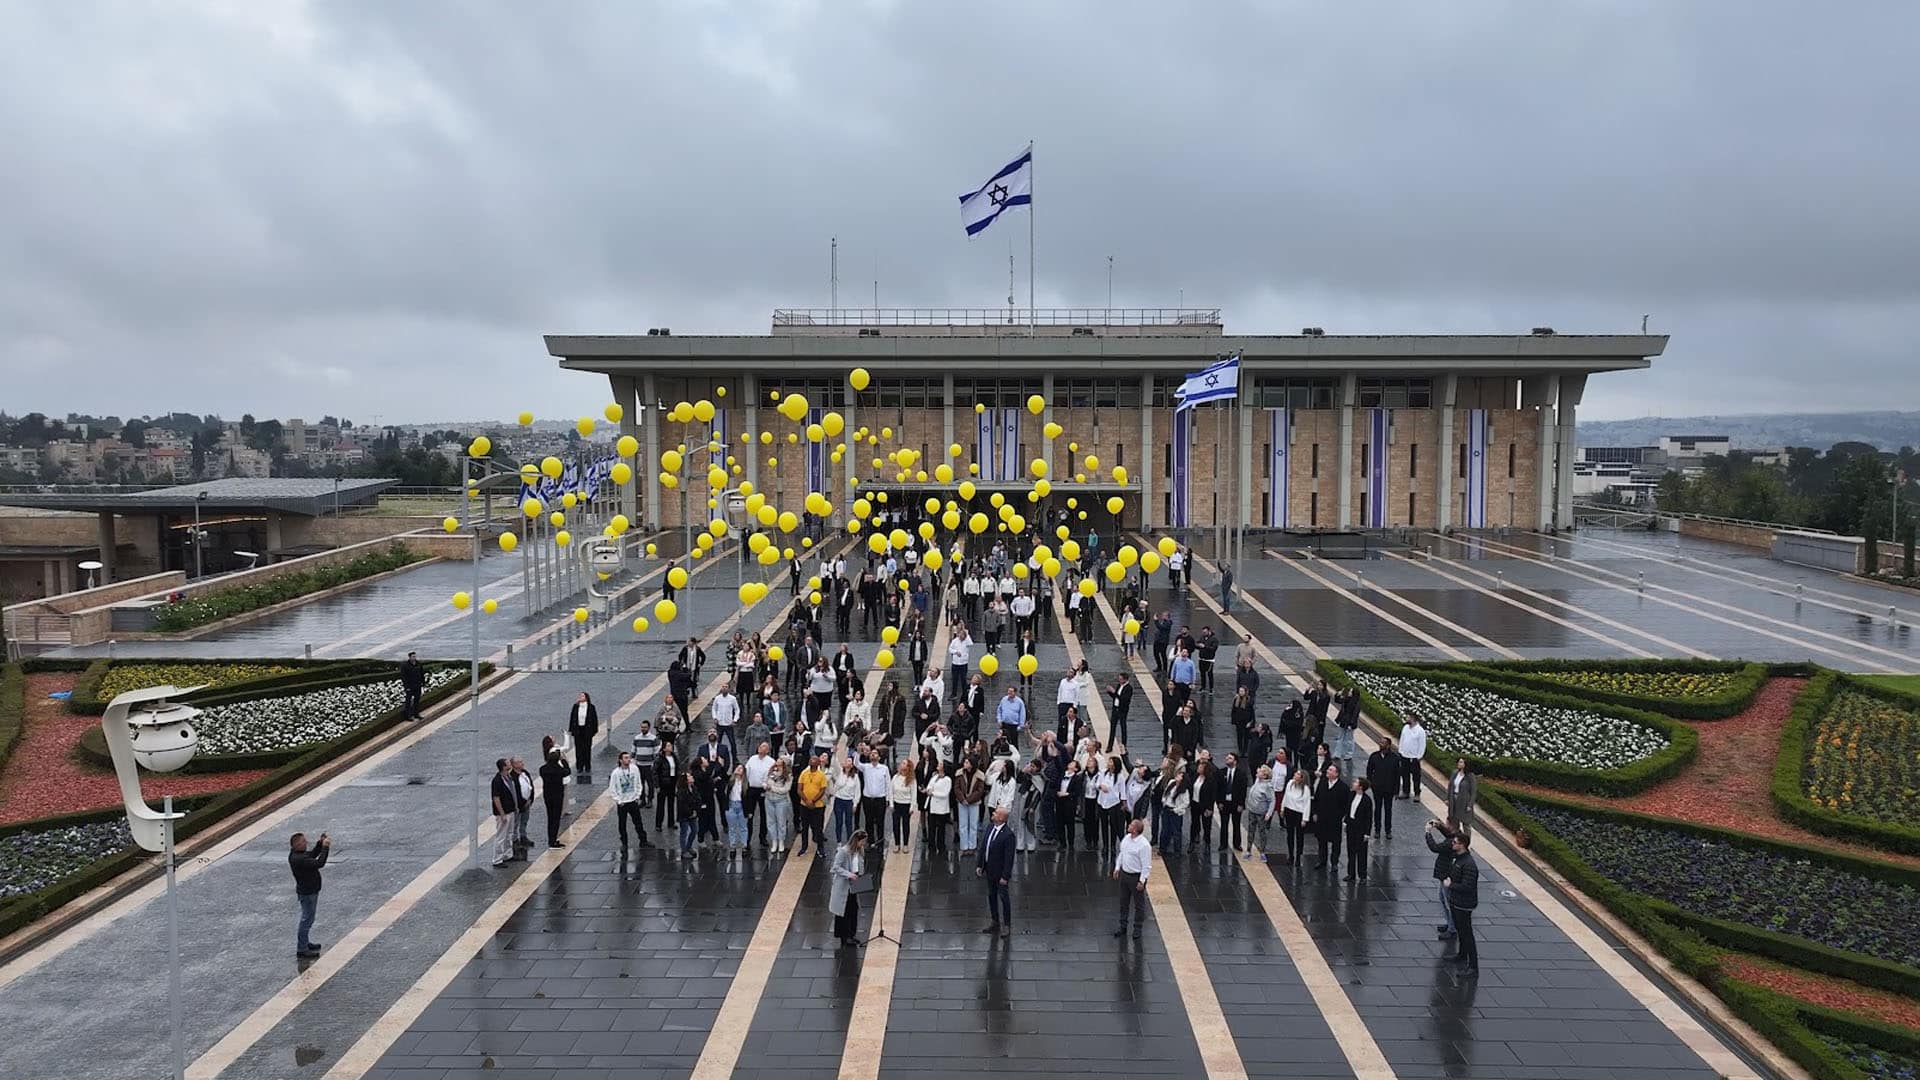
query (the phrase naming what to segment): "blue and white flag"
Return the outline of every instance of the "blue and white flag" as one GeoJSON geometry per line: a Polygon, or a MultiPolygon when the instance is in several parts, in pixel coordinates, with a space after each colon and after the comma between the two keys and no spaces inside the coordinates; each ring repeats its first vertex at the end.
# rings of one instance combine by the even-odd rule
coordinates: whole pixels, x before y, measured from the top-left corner
{"type": "Polygon", "coordinates": [[[1023,154],[1000,170],[976,191],[959,196],[964,229],[969,237],[974,236],[991,225],[1004,210],[1017,206],[1030,206],[1032,202],[1032,150],[1030,146],[1023,154]]]}
{"type": "Polygon", "coordinates": [[[1175,390],[1176,412],[1193,406],[1211,401],[1236,398],[1240,368],[1240,356],[1236,354],[1186,377],[1182,385],[1175,390]]]}

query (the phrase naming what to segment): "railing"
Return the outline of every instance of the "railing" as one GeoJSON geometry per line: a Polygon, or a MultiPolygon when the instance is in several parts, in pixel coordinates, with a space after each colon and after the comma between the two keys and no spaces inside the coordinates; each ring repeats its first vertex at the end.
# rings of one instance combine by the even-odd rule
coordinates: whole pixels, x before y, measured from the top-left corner
{"type": "Polygon", "coordinates": [[[1832,536],[1842,536],[1838,531],[1807,526],[1686,512],[1667,511],[1656,508],[1614,507],[1581,499],[1575,499],[1575,511],[1602,511],[1610,509],[1629,514],[1637,513],[1659,518],[1775,530],[1784,530],[1801,533],[1832,536]]]}
{"type": "Polygon", "coordinates": [[[1002,308],[868,308],[776,309],[773,314],[774,327],[849,326],[1016,326],[1176,326],[1221,327],[1221,309],[1159,308],[1092,308],[1036,309],[1002,308]]]}

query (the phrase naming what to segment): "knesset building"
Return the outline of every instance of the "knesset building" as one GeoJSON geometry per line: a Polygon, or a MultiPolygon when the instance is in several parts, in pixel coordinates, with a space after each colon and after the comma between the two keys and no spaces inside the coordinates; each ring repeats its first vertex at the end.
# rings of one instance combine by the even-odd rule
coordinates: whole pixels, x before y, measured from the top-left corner
{"type": "MultiPolygon", "coordinates": [[[[871,469],[871,458],[891,445],[919,450],[926,470],[948,460],[981,491],[1027,492],[1032,459],[1046,460],[1055,504],[1078,493],[1082,506],[1123,495],[1125,527],[1205,528],[1225,524],[1306,530],[1560,528],[1571,524],[1576,413],[1590,374],[1645,368],[1666,346],[1666,335],[1531,332],[1488,334],[1227,334],[1217,309],[1018,309],[778,309],[768,334],[555,334],[544,339],[563,370],[603,373],[625,414],[621,425],[642,447],[630,499],[635,520],[654,527],[681,525],[681,498],[658,482],[660,452],[698,441],[699,430],[670,422],[664,414],[680,401],[711,400],[718,408],[712,432],[737,459],[743,477],[787,508],[817,490],[845,505],[855,490],[936,488],[948,493],[954,485],[895,483],[895,468],[871,469]],[[1238,401],[1176,411],[1174,393],[1187,374],[1235,353],[1242,359],[1238,401]],[[817,416],[831,409],[846,418],[847,433],[824,444],[787,443],[797,426],[775,411],[768,393],[804,395],[817,416]],[[859,448],[835,465],[830,450],[861,426],[894,431],[889,445],[859,448]],[[856,366],[871,372],[871,386],[856,394],[847,377],[856,366]],[[1099,473],[1071,484],[1088,453],[1100,458],[1099,473]],[[1047,404],[1039,416],[1027,411],[1034,394],[1047,404]],[[1042,432],[1051,421],[1064,431],[1051,441],[1042,432]],[[1127,469],[1126,484],[1114,483],[1113,465],[1127,469]],[[756,439],[763,429],[776,433],[771,447],[756,439]]],[[[702,497],[689,505],[697,523],[709,514],[702,497]]]]}

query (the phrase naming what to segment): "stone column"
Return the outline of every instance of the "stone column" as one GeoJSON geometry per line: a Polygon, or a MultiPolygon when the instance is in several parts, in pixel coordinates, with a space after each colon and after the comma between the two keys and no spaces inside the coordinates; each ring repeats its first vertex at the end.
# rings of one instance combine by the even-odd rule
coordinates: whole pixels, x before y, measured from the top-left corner
{"type": "MultiPolygon", "coordinates": [[[[1052,371],[1043,373],[1041,391],[1046,403],[1040,418],[1043,425],[1053,421],[1054,397],[1054,376],[1052,371]]],[[[1053,469],[1055,457],[1053,444],[1054,440],[1046,438],[1043,431],[1041,436],[1042,450],[1041,457],[1048,467],[1048,476],[1051,482],[1058,482],[1053,469]]]]}
{"type": "Polygon", "coordinates": [[[1535,460],[1537,500],[1535,528],[1545,530],[1552,528],[1555,469],[1554,454],[1556,439],[1556,420],[1554,407],[1540,407],[1535,460]]]}
{"type": "Polygon", "coordinates": [[[1438,436],[1438,450],[1435,472],[1435,528],[1443,533],[1449,532],[1453,520],[1451,504],[1453,478],[1458,467],[1458,456],[1454,433],[1454,425],[1458,383],[1457,374],[1446,374],[1440,379],[1440,412],[1438,436]]]}
{"type": "MultiPolygon", "coordinates": [[[[758,437],[760,392],[761,388],[758,376],[753,372],[744,373],[742,392],[745,400],[743,420],[745,431],[750,437],[750,441],[740,445],[739,453],[744,456],[744,478],[758,488],[759,483],[758,462],[758,437]]],[[[853,426],[849,415],[849,427],[853,426]]]]}
{"type": "Polygon", "coordinates": [[[1583,395],[1587,376],[1583,374],[1567,374],[1559,378],[1559,399],[1557,408],[1558,432],[1556,451],[1557,503],[1554,525],[1556,529],[1573,529],[1573,466],[1576,453],[1576,412],[1583,395]]]}
{"type": "Polygon", "coordinates": [[[269,512],[266,521],[266,551],[261,554],[268,555],[284,547],[282,515],[276,512],[269,512]]]}
{"type": "MultiPolygon", "coordinates": [[[[638,380],[631,376],[609,375],[613,401],[620,405],[623,411],[619,433],[624,436],[633,436],[638,440],[641,434],[640,405],[638,399],[638,380]]],[[[637,476],[637,482],[618,488],[619,512],[625,515],[631,523],[638,520],[639,484],[637,476]]],[[[638,470],[638,454],[634,465],[638,470]]]]}
{"type": "Polygon", "coordinates": [[[1336,454],[1337,512],[1337,527],[1343,530],[1353,528],[1353,435],[1354,413],[1357,395],[1357,374],[1348,373],[1341,376],[1338,405],[1339,416],[1336,454]]]}
{"type": "Polygon", "coordinates": [[[954,408],[955,378],[950,372],[943,376],[943,441],[940,453],[940,460],[951,463],[953,459],[947,456],[947,450],[954,442],[955,415],[954,408]]]}
{"type": "Polygon", "coordinates": [[[650,529],[659,530],[665,518],[661,510],[661,486],[658,479],[659,470],[661,413],[658,407],[658,393],[654,374],[648,373],[641,378],[642,400],[634,411],[644,428],[641,438],[641,453],[638,467],[641,477],[637,485],[644,485],[644,512],[650,529]]]}
{"type": "Polygon", "coordinates": [[[115,580],[116,566],[116,541],[114,515],[110,512],[98,513],[98,534],[99,560],[103,565],[100,575],[100,585],[111,584],[115,580]]]}
{"type": "Polygon", "coordinates": [[[1155,405],[1153,395],[1153,376],[1144,374],[1141,378],[1141,427],[1140,450],[1132,473],[1139,479],[1140,526],[1143,531],[1153,525],[1156,519],[1156,509],[1153,499],[1153,472],[1156,446],[1154,434],[1155,405]]]}

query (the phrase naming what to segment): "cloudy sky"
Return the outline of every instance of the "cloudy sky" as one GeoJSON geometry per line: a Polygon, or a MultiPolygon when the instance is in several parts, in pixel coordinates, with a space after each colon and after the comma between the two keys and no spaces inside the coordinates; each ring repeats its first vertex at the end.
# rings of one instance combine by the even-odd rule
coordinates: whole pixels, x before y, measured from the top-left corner
{"type": "Polygon", "coordinates": [[[954,197],[1035,142],[1040,305],[1103,305],[1112,255],[1115,305],[1219,305],[1231,331],[1632,330],[1644,312],[1674,340],[1653,371],[1594,380],[1583,417],[1913,406],[1920,253],[1913,116],[1920,114],[1920,6],[1864,0],[1829,11],[1748,0],[1283,4],[788,2],[349,2],[20,0],[0,8],[0,409],[134,413],[180,410],[387,419],[578,414],[605,395],[593,378],[557,372],[539,339],[547,331],[763,331],[775,306],[826,306],[828,237],[840,238],[842,302],[914,306],[1004,304],[1009,234],[1025,249],[1025,221],[964,240],[954,197]]]}

